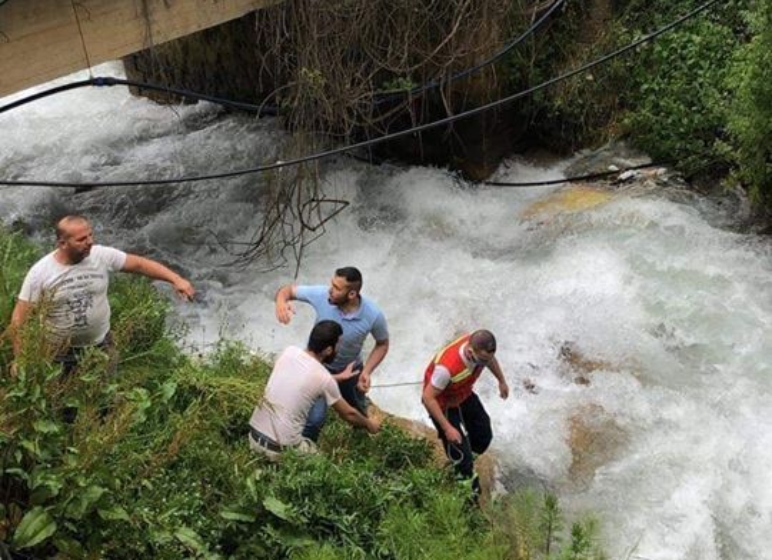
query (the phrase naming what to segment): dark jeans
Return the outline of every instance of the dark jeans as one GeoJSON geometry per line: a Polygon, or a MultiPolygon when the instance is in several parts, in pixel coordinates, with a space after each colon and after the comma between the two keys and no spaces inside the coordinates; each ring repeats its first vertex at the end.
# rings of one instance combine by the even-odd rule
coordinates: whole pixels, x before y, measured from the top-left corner
{"type": "Polygon", "coordinates": [[[474,475],[474,454],[480,455],[487,450],[492,440],[492,432],[490,418],[477,395],[473,393],[457,407],[449,408],[444,411],[448,420],[462,435],[462,442],[460,446],[447,441],[444,432],[432,417],[433,422],[449,459],[453,462],[456,473],[461,477],[467,479],[473,479],[472,485],[474,493],[479,495],[479,482],[474,475]]]}
{"type": "Polygon", "coordinates": [[[75,372],[81,360],[88,351],[94,348],[100,350],[109,356],[109,360],[107,370],[108,375],[113,375],[117,369],[117,354],[115,350],[111,333],[109,331],[102,341],[96,345],[85,347],[69,347],[66,352],[54,358],[54,361],[62,366],[62,378],[65,379],[75,372]]]}
{"type": "MultiPolygon", "coordinates": [[[[85,354],[93,348],[100,350],[108,355],[109,359],[107,369],[108,376],[114,375],[117,370],[117,353],[114,347],[113,340],[109,331],[100,344],[88,347],[71,347],[64,353],[54,358],[54,361],[62,366],[62,379],[65,380],[76,372],[81,361],[85,354]]],[[[63,421],[70,424],[74,422],[77,416],[77,407],[69,406],[65,406],[62,412],[62,417],[63,421]]]]}
{"type": "MultiPolygon", "coordinates": [[[[324,397],[319,397],[315,401],[310,410],[307,417],[306,423],[302,432],[303,436],[315,442],[317,442],[326,420],[327,405],[324,397]]],[[[338,384],[342,396],[347,403],[361,412],[362,414],[367,415],[367,405],[365,395],[357,389],[357,385],[361,371],[363,365],[359,364],[355,368],[359,373],[353,377],[338,384]]]]}

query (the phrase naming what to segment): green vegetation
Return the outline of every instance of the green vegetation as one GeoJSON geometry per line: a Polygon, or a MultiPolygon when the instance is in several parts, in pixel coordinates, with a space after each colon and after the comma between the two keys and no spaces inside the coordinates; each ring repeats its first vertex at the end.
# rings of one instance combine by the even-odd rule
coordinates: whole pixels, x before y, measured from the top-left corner
{"type": "MultiPolygon", "coordinates": [[[[247,421],[269,375],[269,364],[238,344],[225,342],[204,359],[182,355],[173,341],[180,330],[166,328],[168,306],[148,282],[130,277],[114,281],[111,294],[114,312],[113,330],[121,358],[117,377],[105,378],[105,357],[98,351],[87,357],[79,374],[66,381],[40,350],[38,321],[33,317],[24,332],[24,351],[17,361],[17,377],[9,377],[11,354],[7,338],[0,349],[2,411],[0,417],[0,557],[13,552],[21,558],[206,559],[444,559],[600,559],[594,525],[584,520],[565,528],[555,498],[529,492],[499,500],[483,510],[470,506],[468,487],[434,464],[429,442],[411,437],[388,423],[376,438],[334,420],[324,434],[321,453],[315,456],[286,455],[281,464],[272,464],[248,451],[247,421]],[[61,421],[65,406],[79,409],[74,424],[61,421]]],[[[3,259],[0,280],[3,290],[2,325],[7,326],[13,297],[37,253],[21,236],[0,232],[3,259]]]]}
{"type": "Polygon", "coordinates": [[[733,158],[738,164],[737,175],[745,184],[749,185],[753,199],[772,210],[772,0],[759,0],[755,5],[755,9],[746,14],[751,39],[736,51],[736,56],[727,80],[730,87],[735,88],[736,94],[730,108],[728,128],[731,136],[727,146],[733,158]]]}
{"type": "MultiPolygon", "coordinates": [[[[568,152],[598,144],[610,138],[625,138],[657,161],[670,164],[689,176],[714,180],[733,179],[749,191],[759,210],[772,209],[772,104],[772,64],[772,1],[731,0],[721,2],[655,39],[586,73],[553,85],[522,104],[521,112],[530,124],[531,137],[543,145],[568,152]]],[[[512,90],[522,90],[604,56],[656,30],[704,3],[696,0],[656,1],[630,0],[608,4],[614,9],[607,21],[599,12],[602,3],[569,3],[547,32],[534,36],[529,45],[509,55],[507,72],[512,90]]]]}

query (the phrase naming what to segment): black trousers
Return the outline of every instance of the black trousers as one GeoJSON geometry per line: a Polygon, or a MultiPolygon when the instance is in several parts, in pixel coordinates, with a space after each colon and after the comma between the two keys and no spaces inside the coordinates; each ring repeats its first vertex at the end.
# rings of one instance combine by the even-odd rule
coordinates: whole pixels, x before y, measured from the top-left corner
{"type": "MultiPolygon", "coordinates": [[[[447,419],[462,435],[462,443],[459,445],[448,442],[443,431],[434,419],[432,420],[443,443],[448,458],[453,462],[456,473],[463,478],[474,478],[474,456],[481,454],[487,450],[492,440],[492,432],[490,418],[477,395],[473,393],[457,407],[448,408],[444,411],[447,419]]],[[[479,492],[479,483],[475,480],[472,485],[475,492],[479,492]]]]}
{"type": "Polygon", "coordinates": [[[67,378],[76,371],[81,360],[86,353],[92,348],[98,349],[106,353],[110,359],[108,363],[107,370],[108,375],[113,375],[117,367],[117,353],[114,346],[112,336],[109,331],[102,341],[92,347],[70,347],[62,354],[54,358],[54,362],[61,364],[63,370],[62,373],[63,378],[67,378]]]}
{"type": "MultiPolygon", "coordinates": [[[[70,347],[66,352],[54,358],[54,362],[59,363],[62,367],[62,379],[66,379],[76,372],[82,358],[92,347],[70,347]]],[[[118,355],[113,343],[112,334],[108,332],[103,341],[93,347],[105,352],[109,358],[107,369],[107,376],[114,376],[117,369],[118,355]]],[[[64,422],[70,424],[74,423],[77,416],[78,408],[71,406],[65,406],[62,412],[62,418],[64,422]]]]}

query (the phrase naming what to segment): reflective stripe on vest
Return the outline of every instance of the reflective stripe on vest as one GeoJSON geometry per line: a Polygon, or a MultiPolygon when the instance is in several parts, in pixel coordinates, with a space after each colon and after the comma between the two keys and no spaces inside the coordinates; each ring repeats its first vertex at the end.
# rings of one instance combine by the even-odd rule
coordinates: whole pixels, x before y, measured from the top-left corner
{"type": "Polygon", "coordinates": [[[425,373],[424,386],[431,384],[431,377],[435,366],[439,364],[446,368],[451,376],[449,385],[438,395],[437,399],[443,409],[449,406],[457,406],[467,398],[472,392],[472,386],[483,370],[483,366],[468,367],[461,356],[461,348],[468,343],[470,335],[466,334],[453,341],[436,354],[425,373]]]}

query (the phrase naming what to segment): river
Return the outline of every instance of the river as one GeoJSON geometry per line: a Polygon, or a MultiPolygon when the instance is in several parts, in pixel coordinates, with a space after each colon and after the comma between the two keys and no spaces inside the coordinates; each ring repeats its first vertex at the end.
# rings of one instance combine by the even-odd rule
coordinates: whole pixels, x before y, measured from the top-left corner
{"type": "MultiPolygon", "coordinates": [[[[510,491],[517,472],[556,491],[568,515],[595,512],[611,559],[678,560],[757,560],[772,555],[772,335],[772,247],[769,240],[716,227],[723,219],[719,205],[693,196],[688,204],[661,193],[618,190],[584,208],[567,210],[554,198],[562,187],[502,188],[466,185],[439,168],[371,166],[341,156],[324,165],[325,193],[351,204],[326,225],[326,233],[306,248],[296,279],[301,283],[327,283],[336,267],[354,265],[363,270],[365,294],[379,302],[389,321],[391,350],[375,376],[371,398],[386,411],[427,422],[416,385],[431,354],[457,332],[485,326],[499,337],[498,356],[514,392],[508,401],[500,401],[491,375],[477,385],[495,424],[494,450],[503,468],[502,488],[510,491]],[[536,393],[525,392],[521,382],[528,377],[536,384],[536,393]]],[[[242,267],[226,266],[233,259],[216,241],[250,240],[258,223],[263,175],[249,175],[235,179],[173,186],[106,188],[76,195],[68,188],[0,187],[0,220],[23,220],[42,243],[53,244],[48,227],[55,216],[75,211],[92,217],[99,241],[161,259],[189,275],[202,294],[199,303],[176,305],[178,316],[190,326],[186,346],[204,352],[222,336],[242,339],[257,351],[274,354],[289,344],[303,344],[314,317],[302,304],[290,326],[280,326],[274,318],[273,294],[280,285],[293,280],[293,263],[271,270],[261,261],[242,267]]],[[[129,96],[125,90],[91,88],[65,93],[0,115],[0,174],[5,178],[78,181],[172,177],[246,168],[273,161],[279,133],[272,121],[229,115],[208,104],[169,108],[129,96]]],[[[546,163],[512,159],[499,168],[497,180],[524,181],[560,178],[571,160],[546,163]]],[[[116,65],[103,65],[96,74],[118,73],[116,65]]]]}

